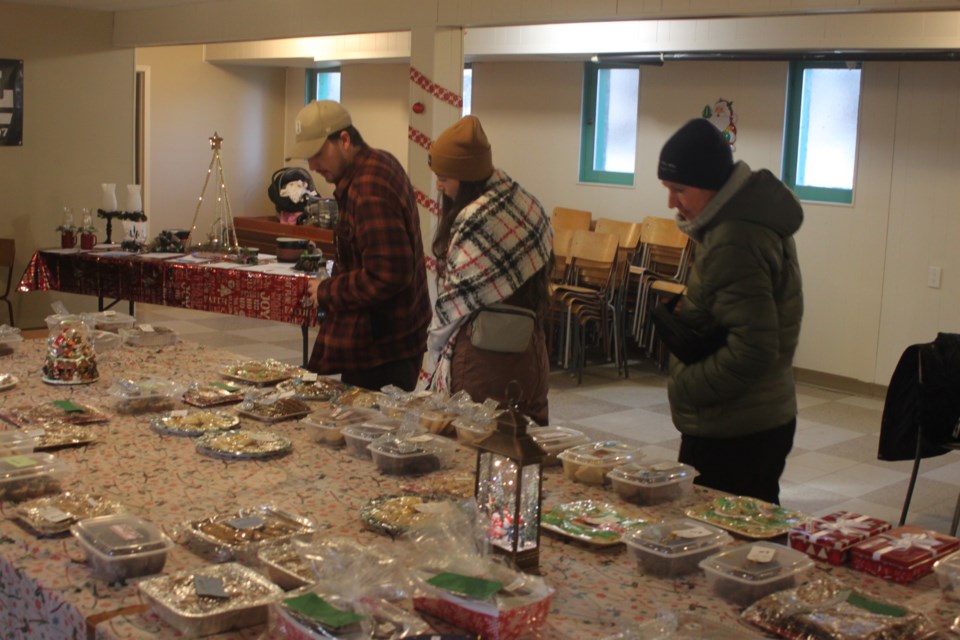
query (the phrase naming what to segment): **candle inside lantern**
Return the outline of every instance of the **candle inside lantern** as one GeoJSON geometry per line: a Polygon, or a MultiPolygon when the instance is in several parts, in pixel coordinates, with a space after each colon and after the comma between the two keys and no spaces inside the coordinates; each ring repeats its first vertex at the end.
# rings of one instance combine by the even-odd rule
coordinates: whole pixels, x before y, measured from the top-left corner
{"type": "Polygon", "coordinates": [[[115,183],[101,183],[102,193],[102,199],[101,210],[110,212],[118,210],[115,188],[115,183]]]}
{"type": "Polygon", "coordinates": [[[143,210],[143,207],[141,198],[140,185],[134,184],[127,184],[127,211],[134,212],[139,212],[143,210]]]}

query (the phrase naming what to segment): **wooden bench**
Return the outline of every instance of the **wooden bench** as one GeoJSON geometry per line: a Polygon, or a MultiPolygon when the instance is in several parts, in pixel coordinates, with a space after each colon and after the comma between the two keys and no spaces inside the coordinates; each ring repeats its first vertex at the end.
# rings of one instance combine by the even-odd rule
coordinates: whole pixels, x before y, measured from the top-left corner
{"type": "Polygon", "coordinates": [[[332,230],[309,226],[302,226],[279,223],[274,216],[264,216],[260,217],[234,217],[234,225],[240,247],[255,247],[263,253],[273,255],[277,254],[277,245],[276,241],[278,237],[304,238],[313,241],[326,257],[333,258],[335,254],[332,230]]]}

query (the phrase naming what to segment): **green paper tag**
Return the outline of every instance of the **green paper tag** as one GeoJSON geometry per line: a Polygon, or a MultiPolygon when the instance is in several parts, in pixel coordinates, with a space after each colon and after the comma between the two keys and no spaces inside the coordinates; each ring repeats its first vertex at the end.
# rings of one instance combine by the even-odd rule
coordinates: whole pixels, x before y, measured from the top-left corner
{"type": "Polygon", "coordinates": [[[69,400],[58,400],[53,402],[53,404],[62,410],[69,413],[72,412],[83,412],[86,410],[84,408],[75,404],[69,400]]]}
{"type": "Polygon", "coordinates": [[[6,463],[12,467],[19,468],[23,468],[37,465],[39,461],[25,455],[19,455],[15,456],[11,456],[3,459],[6,463]]]}
{"type": "Polygon", "coordinates": [[[476,599],[486,599],[502,589],[503,583],[464,575],[455,573],[445,572],[437,575],[427,581],[432,585],[452,593],[476,599]]]}
{"type": "Polygon", "coordinates": [[[315,593],[310,592],[303,595],[283,600],[284,604],[287,608],[303,614],[329,628],[337,629],[364,619],[364,616],[351,612],[339,609],[328,603],[315,593]]]}
{"type": "Polygon", "coordinates": [[[224,390],[229,392],[234,393],[240,390],[240,387],[233,386],[223,382],[214,381],[210,383],[210,386],[224,390]]]}
{"type": "Polygon", "coordinates": [[[894,617],[903,617],[907,614],[907,610],[896,606],[882,603],[862,596],[852,591],[847,599],[848,603],[854,606],[871,612],[880,615],[884,615],[894,617]]]}

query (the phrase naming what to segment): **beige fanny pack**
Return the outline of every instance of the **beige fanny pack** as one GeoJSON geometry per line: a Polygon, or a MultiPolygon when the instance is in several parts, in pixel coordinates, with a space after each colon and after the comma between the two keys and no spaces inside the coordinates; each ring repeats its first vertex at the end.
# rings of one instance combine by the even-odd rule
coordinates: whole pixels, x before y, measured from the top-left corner
{"type": "Polygon", "coordinates": [[[527,350],[535,327],[536,315],[532,310],[522,307],[504,304],[494,304],[479,311],[472,322],[471,344],[479,349],[507,353],[520,353],[527,350]]]}

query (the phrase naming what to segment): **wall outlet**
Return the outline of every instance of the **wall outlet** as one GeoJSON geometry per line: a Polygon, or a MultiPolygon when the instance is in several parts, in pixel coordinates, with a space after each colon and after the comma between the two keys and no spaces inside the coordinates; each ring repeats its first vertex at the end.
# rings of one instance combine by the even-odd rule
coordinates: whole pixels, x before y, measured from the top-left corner
{"type": "Polygon", "coordinates": [[[942,269],[938,266],[929,266],[928,269],[927,287],[938,289],[941,285],[941,281],[942,269]]]}

